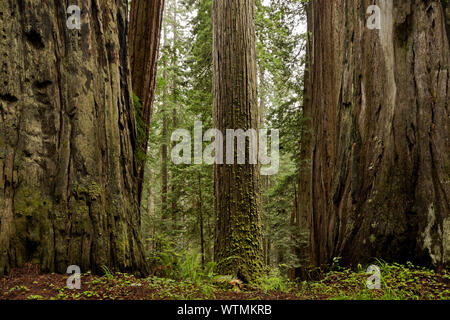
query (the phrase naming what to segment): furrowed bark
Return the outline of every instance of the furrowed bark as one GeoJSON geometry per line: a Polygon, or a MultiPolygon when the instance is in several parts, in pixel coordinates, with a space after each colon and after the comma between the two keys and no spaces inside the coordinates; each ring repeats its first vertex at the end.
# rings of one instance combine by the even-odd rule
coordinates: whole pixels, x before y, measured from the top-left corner
{"type": "MultiPolygon", "coordinates": [[[[132,80],[132,85],[134,93],[140,100],[143,106],[142,115],[142,121],[145,127],[145,138],[140,147],[143,152],[147,153],[149,133],[155,89],[157,70],[157,65],[160,42],[162,20],[165,0],[132,0],[130,15],[129,44],[130,61],[132,80]]],[[[139,176],[138,189],[138,198],[140,203],[142,199],[142,194],[145,170],[145,159],[140,159],[138,165],[139,176]]]]}
{"type": "MultiPolygon", "coordinates": [[[[296,219],[300,233],[300,246],[296,249],[297,255],[301,261],[302,267],[296,269],[296,278],[306,279],[305,268],[310,267],[310,256],[311,248],[310,243],[312,208],[312,165],[311,161],[312,143],[312,113],[311,106],[312,82],[313,76],[311,68],[312,66],[312,37],[308,31],[306,45],[306,60],[304,78],[303,103],[302,110],[303,117],[302,130],[300,145],[300,150],[301,166],[299,172],[299,181],[297,213],[296,219]]],[[[306,3],[307,29],[311,31],[312,21],[312,2],[306,3]]]]}
{"type": "MultiPolygon", "coordinates": [[[[237,1],[215,0],[213,4],[213,63],[214,67],[213,86],[214,107],[213,112],[214,126],[226,136],[226,129],[258,130],[258,110],[255,33],[254,24],[254,0],[241,0],[237,1]]],[[[246,164],[242,165],[215,165],[215,210],[217,219],[215,249],[215,259],[218,264],[218,271],[224,274],[233,274],[245,281],[257,278],[262,266],[262,245],[260,183],[259,165],[250,165],[247,157],[246,164]]],[[[245,154],[249,155],[247,143],[245,154]]],[[[236,146],[234,151],[236,164],[236,146]]],[[[223,157],[226,159],[226,150],[223,157]]]]}
{"type": "Polygon", "coordinates": [[[104,265],[110,269],[147,274],[139,230],[139,211],[137,197],[137,170],[134,155],[136,132],[129,77],[126,37],[127,29],[126,1],[91,1],[82,3],[81,30],[69,30],[66,25],[68,1],[0,1],[0,113],[0,275],[27,262],[39,263],[43,271],[65,273],[69,265],[79,265],[81,269],[99,272],[104,265]]]}
{"type": "Polygon", "coordinates": [[[352,265],[367,262],[374,257],[391,261],[411,261],[419,264],[440,266],[450,264],[450,214],[449,65],[449,13],[446,1],[392,0],[375,1],[381,10],[381,30],[371,30],[366,27],[368,16],[366,9],[375,2],[366,0],[311,1],[312,9],[311,29],[312,33],[311,76],[312,85],[311,102],[313,135],[311,155],[312,159],[311,231],[312,259],[316,265],[327,263],[334,257],[342,257],[343,264],[352,265]]]}
{"type": "MultiPolygon", "coordinates": [[[[161,167],[160,171],[161,179],[161,210],[164,218],[168,220],[168,193],[169,175],[168,171],[169,147],[169,118],[168,114],[169,88],[167,83],[165,83],[163,89],[162,106],[160,111],[162,114],[161,147],[161,167]]],[[[164,23],[163,32],[164,36],[163,45],[166,51],[169,45],[168,42],[167,32],[168,32],[166,23],[164,23]]],[[[163,79],[167,79],[168,75],[167,70],[168,70],[167,61],[168,60],[164,60],[163,69],[163,79]]]]}

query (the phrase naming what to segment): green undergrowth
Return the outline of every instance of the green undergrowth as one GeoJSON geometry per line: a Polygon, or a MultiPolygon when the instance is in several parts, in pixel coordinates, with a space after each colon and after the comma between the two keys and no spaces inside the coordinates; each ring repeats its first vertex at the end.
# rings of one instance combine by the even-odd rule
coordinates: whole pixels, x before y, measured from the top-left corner
{"type": "Polygon", "coordinates": [[[326,273],[323,279],[315,281],[306,281],[302,282],[290,280],[277,269],[268,269],[262,276],[252,283],[246,285],[231,275],[216,275],[213,271],[215,265],[211,263],[202,270],[198,255],[190,254],[180,259],[177,269],[172,269],[172,277],[150,277],[144,280],[145,285],[151,293],[149,299],[180,299],[184,300],[197,299],[220,299],[230,294],[234,294],[241,299],[255,299],[269,297],[295,299],[307,299],[356,300],[423,300],[450,299],[450,275],[448,271],[437,272],[433,270],[415,266],[410,263],[404,265],[395,263],[391,264],[380,261],[376,263],[380,270],[380,289],[369,289],[367,285],[368,278],[372,275],[367,273],[367,268],[360,265],[356,271],[333,265],[333,271],[326,273]]]}
{"type": "Polygon", "coordinates": [[[269,269],[260,277],[254,282],[249,285],[256,289],[262,290],[263,292],[268,293],[276,291],[276,292],[289,293],[295,291],[296,287],[296,282],[289,280],[286,276],[282,275],[278,269],[269,269]]]}
{"type": "Polygon", "coordinates": [[[369,289],[367,285],[368,278],[372,275],[367,273],[367,269],[358,264],[357,271],[338,267],[336,270],[328,272],[323,279],[319,281],[309,282],[303,282],[300,287],[299,295],[315,299],[352,300],[450,300],[450,273],[448,270],[439,272],[421,267],[417,267],[410,263],[404,265],[396,263],[389,264],[378,260],[375,264],[380,270],[380,289],[369,289]]]}
{"type": "MultiPolygon", "coordinates": [[[[218,275],[214,273],[214,264],[207,264],[203,269],[198,254],[189,254],[184,257],[178,257],[176,261],[177,265],[158,269],[166,275],[153,275],[146,278],[137,278],[133,275],[111,271],[104,266],[104,276],[96,276],[89,273],[81,274],[81,290],[69,290],[66,285],[67,276],[54,274],[36,277],[24,276],[24,279],[33,279],[27,282],[20,278],[0,282],[0,299],[45,300],[208,300],[212,299],[229,300],[289,299],[294,300],[450,300],[450,274],[449,270],[437,271],[415,266],[410,263],[404,265],[395,263],[389,264],[382,261],[375,261],[380,271],[380,289],[368,290],[367,281],[371,274],[367,274],[367,266],[358,266],[356,271],[334,265],[324,274],[321,280],[311,281],[291,281],[277,269],[267,269],[261,277],[249,284],[245,284],[231,275],[218,275]]],[[[165,261],[173,263],[175,258],[164,257],[165,261]]]]}
{"type": "Polygon", "coordinates": [[[217,290],[230,290],[241,293],[250,292],[256,292],[266,295],[287,294],[299,299],[311,299],[382,300],[410,300],[419,299],[423,300],[450,299],[450,272],[445,270],[440,272],[416,266],[409,262],[405,264],[389,263],[376,259],[373,264],[380,269],[380,289],[368,289],[368,279],[372,274],[367,272],[367,266],[358,265],[355,271],[339,265],[340,258],[335,258],[326,272],[314,270],[315,275],[321,280],[295,281],[289,279],[277,268],[266,269],[262,276],[249,284],[245,285],[233,276],[221,276],[214,273],[215,263],[209,263],[202,269],[200,255],[194,252],[182,256],[169,251],[155,258],[160,266],[159,275],[183,283],[196,284],[208,296],[214,297],[217,290]]]}

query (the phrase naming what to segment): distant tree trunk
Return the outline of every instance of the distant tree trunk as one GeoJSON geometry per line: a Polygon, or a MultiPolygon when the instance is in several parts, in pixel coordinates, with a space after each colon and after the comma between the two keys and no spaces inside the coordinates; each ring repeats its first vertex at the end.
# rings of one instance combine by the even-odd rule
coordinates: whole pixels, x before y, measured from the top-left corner
{"type": "Polygon", "coordinates": [[[312,257],[315,264],[328,263],[334,256],[341,256],[345,264],[363,263],[374,257],[402,262],[407,260],[426,265],[448,265],[450,261],[450,200],[449,47],[449,21],[446,1],[392,0],[376,1],[381,10],[381,30],[367,28],[367,8],[375,1],[363,0],[316,0],[311,3],[313,44],[311,59],[312,92],[311,96],[314,136],[312,144],[312,257]]]}
{"type": "MultiPolygon", "coordinates": [[[[241,0],[237,1],[219,0],[213,0],[213,54],[214,66],[213,87],[214,107],[213,118],[215,127],[225,134],[227,129],[258,129],[257,73],[256,68],[256,54],[254,20],[254,0],[241,0]]],[[[247,157],[245,165],[215,165],[215,208],[217,219],[215,249],[215,259],[218,264],[219,272],[226,274],[235,274],[245,282],[258,276],[262,266],[262,246],[260,180],[259,165],[250,165],[247,157]]],[[[247,144],[246,154],[248,155],[249,149],[247,144]]],[[[226,159],[226,149],[223,155],[226,159]]]]}
{"type": "Polygon", "coordinates": [[[168,145],[168,117],[164,109],[163,114],[162,142],[161,149],[161,209],[163,214],[167,219],[168,203],[168,145]]]}
{"type": "MultiPolygon", "coordinates": [[[[167,214],[167,210],[168,182],[168,145],[169,141],[168,134],[168,123],[169,119],[167,114],[168,104],[168,84],[166,83],[164,84],[163,93],[162,106],[161,111],[162,115],[161,148],[161,210],[165,218],[167,214]]],[[[167,54],[168,39],[167,36],[167,28],[166,23],[164,23],[163,32],[164,36],[164,40],[163,47],[164,45],[165,54],[167,54]]],[[[164,58],[163,73],[163,78],[166,79],[168,75],[167,70],[167,58],[164,58]]]]}
{"type": "Polygon", "coordinates": [[[0,0],[0,83],[0,237],[0,275],[27,262],[39,263],[43,271],[65,273],[69,265],[79,265],[82,270],[100,272],[103,265],[122,271],[147,273],[140,235],[140,219],[137,195],[137,170],[134,153],[136,146],[136,128],[132,101],[126,38],[127,30],[127,2],[108,1],[108,5],[99,6],[97,1],[82,3],[81,30],[69,30],[66,25],[68,1],[12,1],[0,0]]]}
{"type": "MultiPolygon", "coordinates": [[[[297,195],[298,197],[296,185],[294,182],[294,192],[293,207],[291,211],[290,218],[290,225],[293,230],[297,226],[297,222],[298,202],[297,195]]],[[[296,236],[295,234],[291,234],[290,241],[294,244],[292,249],[293,253],[294,254],[298,253],[299,249],[296,245],[297,241],[296,236]]],[[[291,267],[288,271],[288,275],[289,279],[294,280],[295,280],[296,276],[296,269],[291,267]]]]}
{"type": "MultiPolygon", "coordinates": [[[[154,221],[155,215],[155,195],[154,188],[150,184],[146,187],[148,187],[148,206],[147,213],[148,221],[150,222],[143,234],[148,234],[152,240],[144,239],[146,245],[147,251],[153,250],[155,247],[154,242],[155,244],[155,223],[151,223],[154,221]]],[[[151,168],[148,172],[149,177],[147,181],[152,181],[153,177],[153,171],[151,168]]]]}
{"type": "MultiPolygon", "coordinates": [[[[304,84],[303,97],[302,114],[303,118],[301,131],[300,150],[300,156],[301,164],[299,170],[297,209],[297,215],[296,219],[299,230],[299,246],[297,249],[297,255],[302,266],[296,270],[296,277],[304,279],[305,271],[310,265],[310,255],[311,251],[310,242],[310,234],[312,210],[312,200],[311,196],[312,184],[312,167],[311,163],[312,141],[312,114],[311,110],[312,74],[311,70],[312,54],[312,37],[308,31],[306,45],[306,59],[304,77],[304,84]]],[[[307,25],[310,32],[312,21],[312,2],[307,2],[306,7],[307,25]]]]}
{"type": "MultiPolygon", "coordinates": [[[[147,153],[149,133],[155,89],[157,70],[157,65],[160,42],[161,27],[164,8],[164,0],[133,0],[131,5],[130,18],[129,41],[129,49],[132,80],[132,86],[134,93],[140,100],[143,106],[142,115],[142,121],[145,127],[145,138],[140,147],[143,152],[147,153]]],[[[139,173],[138,192],[138,197],[141,202],[145,170],[145,159],[139,159],[138,168],[139,173]]]]}
{"type": "MultiPolygon", "coordinates": [[[[178,40],[177,31],[177,0],[174,0],[173,7],[173,19],[172,24],[173,34],[172,57],[172,65],[175,69],[172,75],[172,97],[173,101],[172,106],[172,126],[175,130],[178,124],[177,117],[177,105],[178,101],[177,94],[177,69],[176,71],[177,63],[177,44],[178,40]]],[[[177,225],[177,202],[178,200],[176,196],[177,186],[177,182],[173,176],[171,183],[171,213],[172,219],[173,229],[175,229],[177,225]]],[[[172,147],[176,146],[176,142],[173,142],[172,147]]]]}
{"type": "Polygon", "coordinates": [[[203,206],[202,188],[201,179],[201,175],[199,172],[198,176],[199,196],[199,201],[198,208],[199,212],[200,228],[200,232],[201,252],[201,259],[202,267],[204,270],[205,266],[205,255],[204,234],[204,227],[203,206]]]}
{"type": "Polygon", "coordinates": [[[265,86],[265,71],[264,67],[260,64],[259,77],[259,93],[258,91],[259,99],[259,125],[264,128],[265,120],[266,105],[265,86]]]}
{"type": "Polygon", "coordinates": [[[267,258],[268,254],[267,249],[267,237],[264,236],[262,242],[263,240],[263,257],[264,265],[267,266],[267,258]]]}

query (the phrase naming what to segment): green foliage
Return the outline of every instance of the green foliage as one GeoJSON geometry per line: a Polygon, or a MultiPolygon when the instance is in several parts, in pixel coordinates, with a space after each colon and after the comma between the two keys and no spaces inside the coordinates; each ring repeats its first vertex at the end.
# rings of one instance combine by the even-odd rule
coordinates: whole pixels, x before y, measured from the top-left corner
{"type": "Polygon", "coordinates": [[[280,292],[290,292],[294,289],[294,284],[285,276],[281,274],[279,269],[272,269],[267,273],[266,273],[255,281],[253,285],[262,290],[266,293],[273,291],[280,292]]]}
{"type": "Polygon", "coordinates": [[[192,0],[178,3],[176,27],[177,33],[175,39],[173,31],[175,9],[171,0],[166,3],[168,14],[165,15],[163,23],[167,32],[166,41],[162,46],[158,68],[156,96],[150,133],[149,148],[142,207],[143,217],[143,233],[146,240],[147,255],[154,266],[164,263],[165,272],[160,269],[159,273],[172,274],[179,267],[167,267],[168,263],[160,261],[164,257],[158,257],[160,252],[164,252],[177,261],[171,261],[170,266],[180,262],[179,257],[194,252],[201,252],[201,235],[203,231],[204,260],[205,268],[212,259],[214,237],[213,188],[213,167],[205,165],[174,165],[169,160],[168,167],[169,184],[166,203],[162,204],[162,192],[161,147],[163,143],[168,144],[170,155],[173,144],[165,142],[161,130],[164,121],[168,126],[168,139],[175,129],[182,128],[190,131],[193,137],[194,122],[201,119],[205,130],[212,126],[212,47],[211,0],[192,0]],[[199,228],[203,220],[203,229],[199,228]],[[203,191],[200,198],[199,190],[203,191]]]}
{"type": "Polygon", "coordinates": [[[114,278],[114,276],[107,266],[104,265],[101,267],[107,279],[110,280],[114,278]]]}
{"type": "MultiPolygon", "coordinates": [[[[202,269],[200,255],[194,252],[188,252],[183,258],[180,267],[180,274],[183,279],[188,279],[194,282],[198,282],[205,278],[205,273],[202,269]]],[[[210,278],[211,270],[207,270],[207,277],[210,278]]]]}
{"type": "MultiPolygon", "coordinates": [[[[213,166],[203,165],[173,165],[169,160],[168,169],[169,184],[166,203],[162,204],[161,179],[161,146],[168,143],[162,133],[163,122],[168,125],[168,138],[176,128],[188,129],[193,137],[194,121],[203,121],[204,131],[212,127],[212,27],[211,14],[212,0],[188,0],[178,3],[176,22],[174,17],[173,1],[168,1],[163,24],[166,35],[163,41],[158,69],[156,94],[150,134],[142,209],[143,233],[146,240],[146,252],[152,265],[162,267],[155,273],[176,278],[181,262],[180,257],[187,256],[194,252],[201,252],[201,235],[203,230],[204,268],[213,260],[214,230],[214,179],[213,166]],[[199,228],[203,220],[203,229],[199,228]],[[174,32],[176,24],[176,38],[174,32]]],[[[301,261],[296,257],[295,250],[304,239],[290,222],[290,216],[293,209],[296,190],[296,175],[302,163],[297,160],[303,117],[301,108],[303,63],[305,38],[298,26],[304,17],[304,8],[301,0],[272,1],[267,7],[257,0],[256,24],[259,73],[263,80],[259,85],[260,100],[267,108],[260,111],[265,114],[265,127],[278,128],[281,134],[282,167],[279,174],[266,180],[263,189],[263,207],[265,239],[273,244],[269,255],[278,257],[270,262],[280,267],[283,273],[300,265],[301,261]]],[[[172,147],[169,142],[169,155],[172,147]]]]}
{"type": "Polygon", "coordinates": [[[422,267],[417,267],[409,263],[405,265],[394,263],[389,264],[379,260],[374,263],[381,269],[381,290],[372,290],[367,288],[367,280],[370,275],[366,273],[367,268],[363,268],[360,264],[357,272],[334,265],[337,270],[327,273],[322,281],[310,282],[304,282],[298,294],[299,297],[307,295],[313,299],[356,300],[409,300],[450,299],[450,284],[448,272],[439,273],[422,267]]]}
{"type": "Polygon", "coordinates": [[[248,286],[229,275],[217,275],[213,273],[214,264],[210,264],[207,268],[201,270],[199,253],[178,257],[178,275],[173,278],[151,276],[147,278],[138,278],[129,274],[117,272],[111,277],[109,270],[105,268],[105,276],[95,276],[89,273],[83,274],[83,290],[70,290],[64,286],[66,275],[53,274],[43,277],[18,277],[24,284],[17,286],[17,278],[11,275],[8,281],[0,282],[0,299],[57,300],[77,300],[166,299],[188,300],[197,299],[236,299],[240,300],[287,299],[334,300],[450,300],[450,274],[447,270],[437,271],[415,266],[411,263],[401,264],[376,260],[372,262],[380,268],[382,285],[380,290],[371,290],[367,288],[367,280],[370,275],[366,273],[367,265],[359,265],[357,272],[340,266],[338,260],[327,269],[336,269],[323,275],[323,279],[316,281],[305,281],[301,284],[292,282],[277,268],[267,269],[266,273],[248,286]]]}
{"type": "Polygon", "coordinates": [[[305,60],[306,31],[298,27],[305,21],[304,1],[298,0],[287,0],[285,1],[274,1],[267,5],[263,5],[262,1],[257,1],[256,22],[257,41],[259,72],[264,74],[260,79],[264,79],[260,85],[260,98],[266,103],[266,124],[271,128],[276,128],[280,130],[280,149],[283,154],[290,157],[296,165],[298,170],[301,165],[300,148],[303,129],[304,117],[302,109],[303,87],[303,75],[305,60]]]}
{"type": "Polygon", "coordinates": [[[301,241],[303,238],[300,233],[297,224],[291,224],[291,216],[295,208],[295,204],[294,199],[296,198],[297,186],[297,175],[295,171],[295,165],[288,159],[281,159],[279,174],[275,177],[270,177],[268,182],[264,189],[263,200],[264,235],[267,241],[270,241],[271,249],[267,254],[274,257],[271,262],[276,268],[281,268],[284,273],[290,269],[299,267],[301,263],[295,249],[304,245],[301,241]]]}
{"type": "Polygon", "coordinates": [[[199,283],[205,280],[212,280],[215,275],[214,270],[217,265],[213,262],[206,263],[204,268],[202,267],[201,260],[201,254],[193,250],[181,253],[174,250],[175,244],[167,239],[161,251],[154,251],[150,253],[149,259],[150,263],[153,267],[153,275],[178,280],[190,281],[194,283],[199,283]]]}
{"type": "Polygon", "coordinates": [[[261,104],[261,111],[265,116],[265,126],[270,129],[278,129],[280,133],[280,169],[278,174],[267,178],[263,178],[263,214],[267,261],[286,275],[288,271],[308,263],[298,252],[307,245],[309,235],[299,230],[295,212],[297,205],[297,183],[299,170],[307,164],[305,159],[301,159],[300,154],[301,138],[303,134],[305,118],[302,107],[303,91],[303,78],[306,37],[303,30],[299,27],[305,19],[304,2],[297,0],[287,0],[285,1],[274,1],[265,5],[262,1],[256,1],[256,23],[258,62],[260,78],[259,89],[261,104]]]}
{"type": "Polygon", "coordinates": [[[12,287],[9,291],[10,293],[16,291],[23,292],[27,292],[31,290],[27,287],[22,285],[18,285],[14,287],[12,287]]]}

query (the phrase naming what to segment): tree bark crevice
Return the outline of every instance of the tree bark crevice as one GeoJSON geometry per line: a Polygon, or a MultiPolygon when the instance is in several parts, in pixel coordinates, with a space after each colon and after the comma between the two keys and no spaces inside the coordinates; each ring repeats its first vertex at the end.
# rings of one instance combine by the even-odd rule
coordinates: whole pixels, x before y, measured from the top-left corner
{"type": "MultiPolygon", "coordinates": [[[[335,256],[342,257],[344,263],[354,265],[367,262],[373,257],[400,262],[411,261],[427,265],[448,265],[450,260],[449,233],[450,209],[449,198],[450,186],[449,97],[449,44],[447,32],[448,16],[445,1],[404,1],[400,3],[390,0],[377,1],[381,11],[381,31],[367,28],[367,8],[373,2],[350,0],[333,1],[318,0],[311,3],[310,28],[313,36],[310,59],[310,78],[311,95],[305,102],[312,113],[313,138],[311,143],[312,183],[311,206],[300,202],[311,221],[311,250],[313,262],[317,265],[329,263],[335,256]]],[[[308,192],[304,190],[300,194],[301,199],[308,192]]],[[[308,175],[300,181],[308,181],[308,175]]]]}
{"type": "Polygon", "coordinates": [[[0,5],[1,12],[0,49],[1,64],[0,77],[0,95],[17,97],[13,99],[0,99],[0,190],[0,257],[0,275],[27,262],[39,263],[43,271],[65,273],[69,265],[79,265],[82,269],[101,273],[104,265],[114,270],[147,274],[146,265],[139,233],[139,209],[137,195],[138,183],[134,150],[136,130],[126,49],[126,2],[113,3],[106,7],[99,6],[96,2],[82,6],[82,30],[69,30],[65,24],[67,2],[2,1],[0,5]]]}

